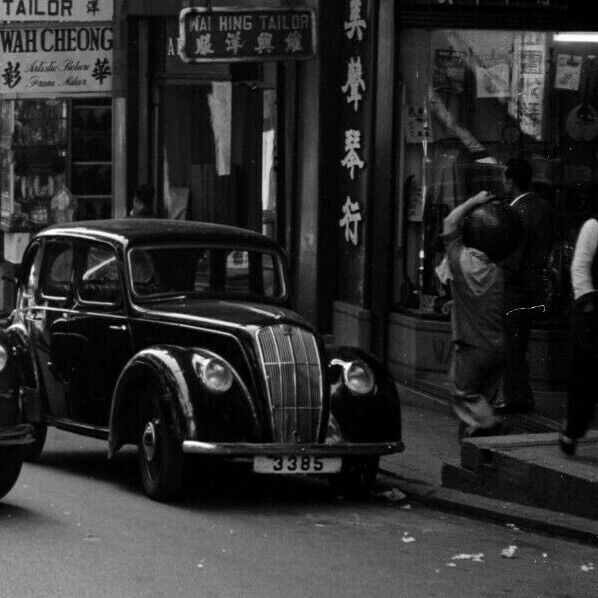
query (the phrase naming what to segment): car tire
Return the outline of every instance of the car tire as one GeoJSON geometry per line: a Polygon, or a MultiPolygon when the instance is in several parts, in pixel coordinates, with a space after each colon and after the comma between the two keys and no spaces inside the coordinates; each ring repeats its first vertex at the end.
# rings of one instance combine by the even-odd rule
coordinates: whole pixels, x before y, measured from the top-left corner
{"type": "Polygon", "coordinates": [[[34,442],[28,445],[24,446],[22,450],[23,454],[23,460],[26,462],[34,462],[38,460],[42,453],[45,445],[47,434],[47,425],[43,423],[36,423],[32,425],[33,430],[34,442]]]}
{"type": "Polygon", "coordinates": [[[138,460],[140,475],[144,491],[151,499],[161,502],[169,502],[179,497],[182,489],[184,474],[184,456],[180,445],[173,437],[151,401],[148,401],[151,406],[147,405],[141,408],[140,427],[138,446],[138,460]]]}
{"type": "Polygon", "coordinates": [[[368,494],[375,484],[379,468],[379,456],[372,457],[352,458],[343,459],[343,464],[341,472],[331,477],[331,485],[335,493],[351,497],[362,497],[368,494]]]}
{"type": "Polygon", "coordinates": [[[0,450],[0,498],[4,497],[14,486],[19,476],[22,466],[23,459],[20,447],[9,447],[0,450]]]}

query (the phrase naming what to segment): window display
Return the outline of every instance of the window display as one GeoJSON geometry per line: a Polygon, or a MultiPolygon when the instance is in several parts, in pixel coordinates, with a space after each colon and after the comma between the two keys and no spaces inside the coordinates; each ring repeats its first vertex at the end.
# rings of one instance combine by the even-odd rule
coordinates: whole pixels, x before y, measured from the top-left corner
{"type": "Polygon", "coordinates": [[[398,170],[405,220],[398,238],[402,240],[401,277],[395,286],[396,306],[440,317],[448,317],[448,291],[440,282],[434,271],[442,259],[444,249],[441,237],[443,218],[457,205],[480,190],[487,190],[506,201],[510,201],[504,186],[505,165],[510,158],[520,158],[530,163],[533,169],[532,189],[551,204],[555,215],[556,240],[542,278],[542,302],[546,305],[548,318],[566,316],[570,295],[569,268],[574,241],[581,222],[595,209],[596,185],[598,181],[598,155],[595,142],[598,137],[598,48],[589,38],[575,41],[551,32],[478,30],[472,29],[413,29],[400,31],[400,76],[404,91],[402,98],[402,143],[405,147],[398,170]]]}
{"type": "Polygon", "coordinates": [[[24,231],[35,230],[53,223],[86,218],[109,217],[111,190],[111,108],[109,100],[71,100],[65,99],[23,100],[0,100],[2,127],[0,141],[1,173],[1,190],[0,223],[4,231],[24,231]]]}

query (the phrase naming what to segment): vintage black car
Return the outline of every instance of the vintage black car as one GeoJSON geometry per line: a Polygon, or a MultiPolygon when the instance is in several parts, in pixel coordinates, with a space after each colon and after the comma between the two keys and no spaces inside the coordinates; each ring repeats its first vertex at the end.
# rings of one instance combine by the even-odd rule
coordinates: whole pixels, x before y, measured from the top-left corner
{"type": "Polygon", "coordinates": [[[399,398],[392,380],[374,359],[352,347],[326,348],[311,326],[291,309],[285,261],[281,249],[267,237],[253,232],[221,225],[152,219],[126,219],[86,222],[51,227],[35,235],[25,251],[18,280],[17,304],[6,331],[19,368],[19,394],[23,400],[27,421],[34,427],[35,443],[25,449],[28,460],[41,455],[48,426],[107,440],[109,458],[125,444],[137,444],[141,479],[146,493],[157,501],[175,498],[184,480],[184,455],[249,460],[255,472],[274,474],[330,474],[345,484],[366,485],[374,480],[380,455],[402,451],[399,398]]]}

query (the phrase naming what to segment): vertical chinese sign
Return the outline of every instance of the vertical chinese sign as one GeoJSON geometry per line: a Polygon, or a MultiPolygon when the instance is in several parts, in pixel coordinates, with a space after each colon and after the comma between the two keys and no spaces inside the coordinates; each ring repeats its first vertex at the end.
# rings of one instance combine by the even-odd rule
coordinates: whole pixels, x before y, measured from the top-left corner
{"type": "Polygon", "coordinates": [[[355,282],[363,280],[365,253],[363,239],[369,151],[368,147],[370,126],[369,118],[370,70],[370,22],[368,0],[344,0],[344,6],[342,26],[343,32],[343,43],[341,57],[341,84],[338,91],[342,107],[341,134],[338,141],[340,177],[338,205],[338,225],[340,229],[340,269],[343,274],[339,278],[339,294],[344,299],[361,305],[363,299],[363,285],[355,282]]]}

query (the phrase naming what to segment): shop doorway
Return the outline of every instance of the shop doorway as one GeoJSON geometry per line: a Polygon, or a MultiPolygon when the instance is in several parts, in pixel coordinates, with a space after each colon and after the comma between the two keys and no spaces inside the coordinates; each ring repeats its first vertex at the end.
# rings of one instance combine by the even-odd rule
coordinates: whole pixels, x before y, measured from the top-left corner
{"type": "Polygon", "coordinates": [[[155,109],[153,131],[153,177],[156,190],[158,215],[169,218],[220,223],[252,229],[276,238],[276,198],[277,194],[276,153],[277,124],[276,89],[255,83],[226,81],[178,82],[173,84],[163,81],[154,88],[155,109]]]}

